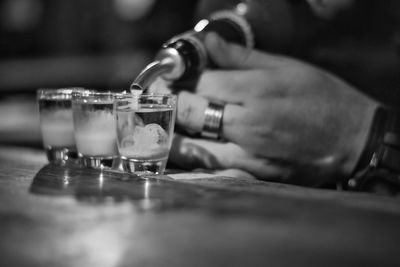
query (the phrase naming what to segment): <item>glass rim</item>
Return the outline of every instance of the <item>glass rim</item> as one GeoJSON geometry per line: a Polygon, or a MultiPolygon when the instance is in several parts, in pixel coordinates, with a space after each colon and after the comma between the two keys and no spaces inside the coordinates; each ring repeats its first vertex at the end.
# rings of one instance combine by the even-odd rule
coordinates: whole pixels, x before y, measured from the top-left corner
{"type": "Polygon", "coordinates": [[[165,93],[166,94],[154,93],[137,94],[127,93],[120,93],[119,92],[118,97],[127,98],[134,98],[138,99],[143,98],[150,98],[152,97],[157,98],[161,97],[166,98],[177,98],[177,95],[173,94],[169,94],[165,93]]]}
{"type": "Polygon", "coordinates": [[[37,89],[36,95],[38,99],[71,99],[74,92],[79,92],[87,90],[86,88],[80,87],[66,87],[64,88],[41,88],[37,89]]]}
{"type": "Polygon", "coordinates": [[[171,108],[176,111],[177,101],[177,96],[173,94],[143,94],[139,95],[131,94],[124,94],[120,97],[116,97],[114,101],[115,109],[119,111],[122,110],[136,110],[140,109],[144,107],[155,109],[162,107],[165,108],[171,108]]]}
{"type": "Polygon", "coordinates": [[[93,91],[86,91],[82,92],[74,92],[72,95],[72,103],[81,104],[87,104],[102,103],[107,104],[114,103],[116,99],[116,93],[109,91],[105,92],[93,91]]]}
{"type": "Polygon", "coordinates": [[[77,91],[72,93],[73,98],[91,97],[93,97],[100,96],[98,97],[105,96],[114,96],[119,93],[117,93],[110,91],[100,91],[88,89],[88,90],[81,91],[77,91]]]}
{"type": "Polygon", "coordinates": [[[62,94],[71,94],[78,91],[78,92],[81,91],[90,90],[83,87],[63,87],[59,88],[39,88],[37,89],[37,93],[45,93],[62,94]]]}

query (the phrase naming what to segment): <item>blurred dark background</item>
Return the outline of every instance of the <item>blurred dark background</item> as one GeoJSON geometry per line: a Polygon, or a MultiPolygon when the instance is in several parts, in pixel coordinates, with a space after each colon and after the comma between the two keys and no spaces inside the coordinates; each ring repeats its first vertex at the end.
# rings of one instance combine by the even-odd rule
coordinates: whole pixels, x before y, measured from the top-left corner
{"type": "Polygon", "coordinates": [[[176,34],[193,27],[193,15],[197,1],[171,0],[0,0],[0,142],[21,144],[40,145],[37,109],[35,102],[35,93],[38,88],[53,88],[77,86],[105,90],[121,91],[127,89],[140,70],[151,61],[154,54],[162,43],[176,34]]]}
{"type": "Polygon", "coordinates": [[[1,75],[0,86],[3,92],[29,92],[38,87],[59,87],[75,85],[106,88],[126,88],[137,72],[149,59],[161,43],[174,35],[191,27],[192,14],[196,1],[170,0],[157,1],[152,0],[0,0],[0,55],[1,59],[0,70],[1,75]]]}
{"type": "MultiPolygon", "coordinates": [[[[190,1],[180,0],[0,0],[0,143],[40,146],[38,111],[35,100],[35,93],[38,88],[83,87],[101,90],[123,91],[127,89],[136,76],[152,59],[161,44],[175,35],[191,28],[203,8],[234,0],[194,0],[190,1]]],[[[332,72],[364,92],[384,103],[396,106],[400,106],[400,13],[400,0],[356,0],[351,8],[344,10],[331,19],[322,21],[313,35],[307,34],[316,23],[303,24],[296,21],[294,31],[305,35],[307,41],[302,47],[295,42],[289,42],[294,49],[290,55],[314,64],[332,72]]],[[[303,0],[288,0],[292,5],[310,2],[303,0]]],[[[277,28],[280,24],[275,21],[269,25],[277,28]]]]}

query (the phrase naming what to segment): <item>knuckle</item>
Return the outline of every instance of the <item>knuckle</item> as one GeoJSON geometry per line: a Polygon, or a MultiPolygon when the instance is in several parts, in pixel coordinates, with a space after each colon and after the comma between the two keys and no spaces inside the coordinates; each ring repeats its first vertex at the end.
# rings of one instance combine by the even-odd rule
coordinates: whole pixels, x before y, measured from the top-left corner
{"type": "Polygon", "coordinates": [[[188,94],[180,93],[178,101],[177,112],[177,123],[185,129],[189,130],[196,131],[196,132],[201,130],[202,125],[199,125],[203,122],[200,117],[200,108],[197,102],[188,94]]]}
{"type": "Polygon", "coordinates": [[[191,118],[193,113],[193,109],[190,105],[184,104],[180,106],[179,105],[178,114],[178,122],[185,124],[191,121],[191,118]]]}

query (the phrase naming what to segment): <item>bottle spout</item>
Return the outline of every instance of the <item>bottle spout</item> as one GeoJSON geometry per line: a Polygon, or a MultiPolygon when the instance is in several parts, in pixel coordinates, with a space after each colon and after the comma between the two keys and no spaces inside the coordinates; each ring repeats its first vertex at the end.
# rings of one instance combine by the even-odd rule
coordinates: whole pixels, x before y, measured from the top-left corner
{"type": "Polygon", "coordinates": [[[139,90],[145,92],[151,84],[155,81],[157,77],[161,76],[166,73],[170,72],[174,66],[172,61],[167,59],[153,61],[153,62],[146,66],[139,74],[133,82],[130,87],[130,90],[133,91],[137,92],[139,90]]]}
{"type": "Polygon", "coordinates": [[[138,92],[138,90],[145,92],[152,83],[160,76],[167,80],[176,80],[180,78],[184,74],[185,70],[185,65],[184,61],[182,57],[176,49],[166,47],[160,50],[156,56],[155,60],[144,68],[139,74],[131,85],[131,92],[133,91],[138,92]]]}

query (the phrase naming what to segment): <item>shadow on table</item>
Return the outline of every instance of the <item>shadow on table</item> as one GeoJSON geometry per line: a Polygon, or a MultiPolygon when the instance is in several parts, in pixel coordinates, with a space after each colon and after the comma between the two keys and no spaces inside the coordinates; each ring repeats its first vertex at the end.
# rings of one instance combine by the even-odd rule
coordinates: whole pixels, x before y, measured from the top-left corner
{"type": "MultiPolygon", "coordinates": [[[[265,209],[265,203],[275,203],[279,197],[271,192],[277,190],[277,187],[270,187],[263,182],[252,182],[226,177],[219,177],[200,179],[192,182],[175,180],[170,177],[172,171],[168,171],[166,175],[141,177],[119,171],[109,170],[98,170],[86,168],[77,164],[58,165],[50,164],[46,165],[35,175],[29,190],[32,194],[58,197],[63,196],[70,196],[81,202],[97,204],[103,204],[130,201],[139,210],[163,211],[172,210],[202,210],[221,215],[232,215],[269,216],[276,213],[282,213],[282,207],[265,209]]],[[[284,199],[285,205],[292,205],[291,201],[284,199]]]]}
{"type": "Polygon", "coordinates": [[[139,204],[139,207],[146,209],[169,207],[179,208],[191,199],[199,197],[203,194],[204,189],[198,188],[180,183],[177,183],[167,176],[148,177],[144,178],[135,175],[112,170],[100,170],[90,169],[74,164],[59,165],[49,164],[45,166],[36,174],[30,187],[30,192],[34,194],[57,196],[72,196],[80,201],[96,203],[113,202],[119,202],[127,200],[133,201],[139,204]]]}

